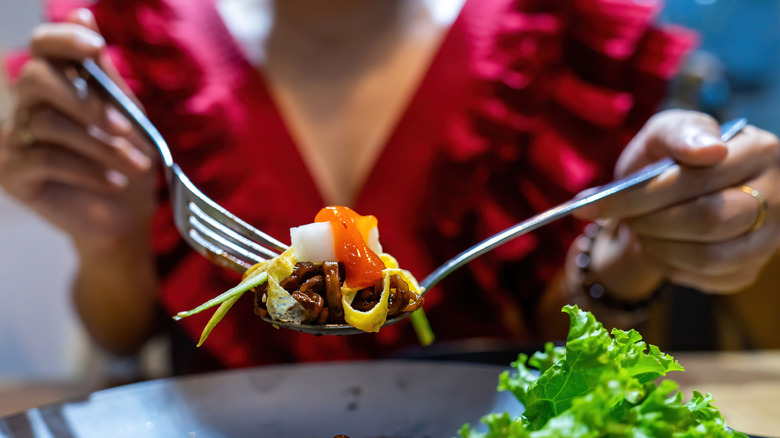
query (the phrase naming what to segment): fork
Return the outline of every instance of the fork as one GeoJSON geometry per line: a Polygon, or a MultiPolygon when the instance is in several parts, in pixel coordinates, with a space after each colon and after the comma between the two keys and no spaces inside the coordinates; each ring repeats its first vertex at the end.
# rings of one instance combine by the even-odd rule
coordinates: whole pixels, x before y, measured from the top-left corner
{"type": "MultiPolygon", "coordinates": [[[[482,241],[463,251],[434,270],[420,282],[423,297],[435,285],[451,273],[476,258],[518,237],[571,214],[580,208],[646,182],[668,171],[680,169],[672,158],[666,157],[618,180],[584,191],[582,196],[576,197],[557,206],[537,214],[482,241]]],[[[265,316],[265,320],[278,326],[316,335],[344,335],[365,333],[346,324],[309,325],[275,321],[265,316]]],[[[742,130],[747,124],[747,118],[737,118],[721,125],[721,141],[726,142],[742,130]]],[[[383,326],[391,325],[409,316],[408,312],[387,320],[383,326]]]]}
{"type": "Polygon", "coordinates": [[[209,198],[196,187],[173,160],[169,147],[159,132],[140,109],[92,59],[86,59],[78,65],[82,78],[94,86],[131,121],[134,126],[157,148],[160,153],[172,202],[173,216],[177,229],[190,246],[214,263],[241,273],[253,265],[269,258],[275,257],[288,248],[288,246],[248,224],[209,198]]]}
{"type": "MultiPolygon", "coordinates": [[[[190,246],[216,264],[242,272],[255,264],[278,255],[289,247],[246,223],[203,194],[186,176],[174,162],[170,150],[159,132],[127,95],[91,60],[84,60],[80,66],[82,77],[90,82],[154,144],[161,154],[171,195],[175,223],[180,233],[190,246]]],[[[457,255],[436,269],[419,283],[424,295],[446,276],[472,260],[513,239],[562,218],[587,205],[643,183],[667,171],[680,167],[668,156],[621,179],[584,191],[585,195],[572,199],[523,221],[476,244],[457,255]]],[[[365,333],[347,324],[309,325],[275,321],[265,316],[265,320],[277,326],[317,335],[344,335],[365,333]]],[[[748,124],[745,118],[733,119],[721,125],[721,141],[728,141],[748,124]]],[[[385,322],[385,326],[399,321],[409,315],[403,314],[385,322]]]]}

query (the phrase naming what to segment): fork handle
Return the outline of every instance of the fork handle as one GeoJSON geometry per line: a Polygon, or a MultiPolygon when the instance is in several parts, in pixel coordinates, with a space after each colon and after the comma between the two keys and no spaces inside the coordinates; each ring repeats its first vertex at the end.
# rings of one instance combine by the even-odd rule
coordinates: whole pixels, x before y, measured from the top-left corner
{"type": "Polygon", "coordinates": [[[97,88],[106,99],[110,102],[142,133],[146,136],[151,143],[155,145],[162,157],[163,163],[168,169],[172,169],[174,165],[170,149],[160,133],[142,111],[100,67],[91,59],[85,59],[75,65],[81,73],[81,77],[97,88]]]}
{"type": "MultiPolygon", "coordinates": [[[[513,239],[571,214],[575,211],[589,204],[643,183],[671,169],[680,169],[672,158],[666,157],[623,178],[589,190],[587,195],[580,198],[574,198],[559,205],[536,215],[488,238],[464,251],[443,264],[424,279],[419,285],[424,288],[423,294],[445,277],[465,264],[485,253],[513,239]]],[[[747,119],[740,118],[724,123],[721,127],[721,141],[725,142],[729,140],[747,125],[747,119]]]]}

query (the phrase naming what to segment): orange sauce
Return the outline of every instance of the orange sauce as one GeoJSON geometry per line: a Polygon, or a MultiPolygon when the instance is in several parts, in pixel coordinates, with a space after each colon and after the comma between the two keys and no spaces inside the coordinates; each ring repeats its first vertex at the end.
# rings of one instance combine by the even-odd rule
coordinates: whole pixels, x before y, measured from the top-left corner
{"type": "Polygon", "coordinates": [[[335,250],[337,260],[345,265],[346,276],[345,283],[349,288],[363,288],[372,286],[382,278],[382,270],[386,267],[379,256],[370,249],[366,243],[370,229],[377,226],[377,219],[373,216],[361,216],[349,208],[340,206],[330,206],[320,210],[315,218],[315,222],[330,222],[333,230],[335,250]]]}

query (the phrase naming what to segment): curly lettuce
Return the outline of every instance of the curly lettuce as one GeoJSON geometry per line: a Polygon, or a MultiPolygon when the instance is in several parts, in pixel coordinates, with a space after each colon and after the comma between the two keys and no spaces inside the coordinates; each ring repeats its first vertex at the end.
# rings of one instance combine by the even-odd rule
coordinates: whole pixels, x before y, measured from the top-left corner
{"type": "Polygon", "coordinates": [[[570,329],[565,348],[548,343],[544,350],[531,356],[521,355],[511,365],[514,370],[500,374],[498,390],[511,392],[526,408],[521,416],[514,417],[507,413],[488,414],[480,421],[487,426],[488,432],[479,432],[466,423],[459,431],[460,438],[513,438],[580,437],[584,438],[611,437],[641,438],[658,437],[690,438],[701,437],[748,437],[743,434],[729,430],[723,417],[711,403],[713,399],[710,394],[702,395],[695,391],[690,402],[684,403],[677,384],[672,380],[654,381],[672,371],[684,371],[679,363],[653,345],[647,345],[636,330],[625,331],[614,329],[609,334],[590,312],[581,311],[577,306],[567,306],[562,310],[570,315],[570,329]]]}

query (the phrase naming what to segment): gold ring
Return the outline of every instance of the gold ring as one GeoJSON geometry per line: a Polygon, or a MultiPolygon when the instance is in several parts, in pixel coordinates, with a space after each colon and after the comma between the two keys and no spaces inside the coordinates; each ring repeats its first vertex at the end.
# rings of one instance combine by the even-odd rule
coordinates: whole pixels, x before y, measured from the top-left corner
{"type": "Polygon", "coordinates": [[[19,119],[17,123],[17,133],[18,137],[25,146],[30,146],[36,142],[36,139],[30,128],[30,113],[26,111],[20,114],[19,119]]]}
{"type": "Polygon", "coordinates": [[[746,234],[754,232],[762,227],[767,215],[768,209],[768,203],[765,197],[758,191],[746,185],[743,185],[738,188],[746,193],[750,194],[757,202],[758,208],[757,216],[750,228],[746,232],[746,234]]]}

